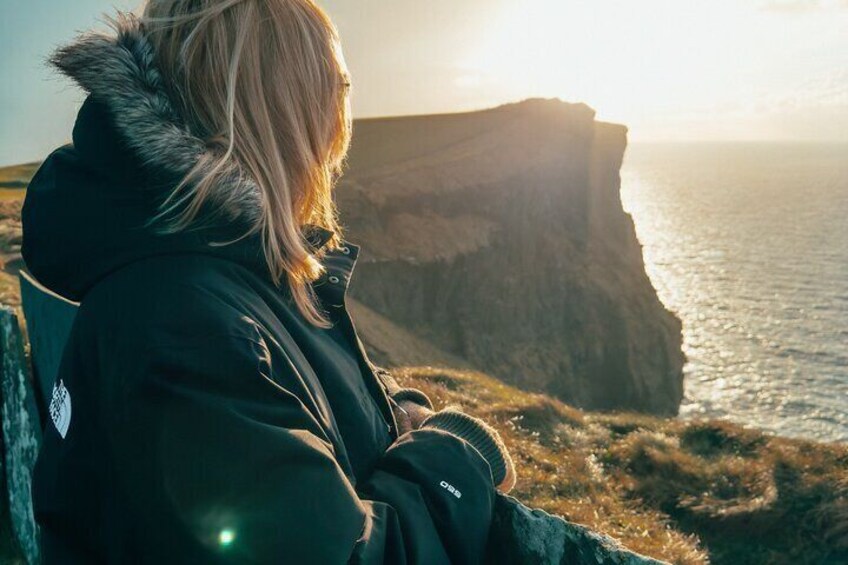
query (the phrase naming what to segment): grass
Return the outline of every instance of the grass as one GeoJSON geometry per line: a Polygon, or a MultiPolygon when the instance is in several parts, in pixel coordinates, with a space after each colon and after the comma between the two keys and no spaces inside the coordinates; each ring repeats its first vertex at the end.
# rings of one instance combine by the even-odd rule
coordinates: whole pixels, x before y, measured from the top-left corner
{"type": "Polygon", "coordinates": [[[427,367],[406,367],[393,370],[400,383],[423,389],[440,408],[451,403],[489,421],[501,432],[518,468],[518,482],[512,494],[527,503],[613,536],[635,551],[678,564],[843,563],[848,559],[848,446],[773,437],[723,421],[685,421],[628,413],[586,413],[543,395],[521,392],[479,372],[427,367]]]}
{"type": "Polygon", "coordinates": [[[0,198],[8,191],[14,191],[20,189],[25,188],[39,166],[41,162],[33,162],[19,165],[0,167],[0,198]]]}
{"type": "Polygon", "coordinates": [[[17,189],[0,189],[0,303],[15,307],[20,306],[19,285],[17,276],[6,269],[7,263],[19,257],[22,237],[21,212],[25,191],[17,189]]]}

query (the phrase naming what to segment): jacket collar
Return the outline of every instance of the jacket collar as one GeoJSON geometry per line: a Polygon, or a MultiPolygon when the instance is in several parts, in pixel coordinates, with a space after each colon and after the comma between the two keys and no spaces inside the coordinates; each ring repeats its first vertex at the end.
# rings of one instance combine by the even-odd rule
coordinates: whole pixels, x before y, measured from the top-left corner
{"type": "Polygon", "coordinates": [[[306,240],[314,252],[315,252],[322,248],[335,234],[335,232],[315,224],[307,224],[302,231],[306,240]]]}

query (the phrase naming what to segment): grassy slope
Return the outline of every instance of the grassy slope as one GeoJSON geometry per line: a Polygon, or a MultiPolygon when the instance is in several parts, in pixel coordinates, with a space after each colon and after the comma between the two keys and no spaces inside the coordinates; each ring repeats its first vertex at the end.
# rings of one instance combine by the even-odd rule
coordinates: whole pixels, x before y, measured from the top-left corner
{"type": "Polygon", "coordinates": [[[427,391],[439,408],[452,403],[486,420],[500,430],[516,462],[519,478],[514,495],[529,505],[540,507],[618,538],[629,547],[644,554],[682,564],[705,563],[848,563],[848,446],[778,438],[722,421],[687,422],[629,413],[606,414],[583,412],[544,395],[523,392],[466,366],[462,361],[438,350],[354,300],[348,303],[360,334],[375,362],[391,367],[400,383],[427,391]]]}
{"type": "Polygon", "coordinates": [[[0,303],[17,307],[20,303],[18,283],[16,276],[6,271],[5,267],[7,262],[19,256],[21,239],[21,226],[20,215],[25,191],[20,189],[0,189],[0,303]]]}
{"type": "Polygon", "coordinates": [[[40,164],[38,162],[24,164],[4,167],[0,167],[0,189],[4,190],[24,188],[34,174],[40,164]]]}
{"type": "MultiPolygon", "coordinates": [[[[408,365],[394,370],[399,382],[425,390],[439,407],[453,403],[495,425],[502,433],[518,467],[519,481],[513,494],[531,506],[537,506],[612,535],[636,551],[677,563],[789,563],[848,563],[848,446],[776,438],[720,421],[684,422],[632,414],[602,414],[582,412],[543,395],[525,393],[473,370],[462,361],[430,346],[353,300],[350,306],[361,334],[375,361],[388,365],[408,365]]],[[[20,209],[24,191],[3,189],[0,193],[0,251],[3,257],[12,257],[20,242],[20,209]]],[[[15,306],[20,303],[16,277],[0,270],[0,302],[15,306]]]]}
{"type": "Polygon", "coordinates": [[[513,494],[530,506],[536,506],[612,535],[636,551],[676,563],[705,563],[709,557],[714,563],[836,563],[848,557],[848,488],[845,471],[848,467],[848,447],[772,437],[722,421],[684,422],[625,413],[615,414],[584,413],[543,395],[523,393],[479,372],[429,367],[409,367],[394,369],[399,382],[427,391],[439,408],[451,403],[487,420],[500,430],[518,466],[519,481],[513,494]]]}

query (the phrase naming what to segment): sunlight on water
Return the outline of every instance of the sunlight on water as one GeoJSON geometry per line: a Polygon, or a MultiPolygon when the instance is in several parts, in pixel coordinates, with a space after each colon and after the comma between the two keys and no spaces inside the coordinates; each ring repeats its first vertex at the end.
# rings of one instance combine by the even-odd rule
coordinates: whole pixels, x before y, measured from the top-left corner
{"type": "Polygon", "coordinates": [[[785,435],[842,441],[848,440],[848,221],[848,145],[703,144],[637,145],[630,147],[622,173],[622,199],[625,209],[633,215],[649,275],[662,301],[684,321],[685,393],[682,416],[720,416],[785,435]]]}

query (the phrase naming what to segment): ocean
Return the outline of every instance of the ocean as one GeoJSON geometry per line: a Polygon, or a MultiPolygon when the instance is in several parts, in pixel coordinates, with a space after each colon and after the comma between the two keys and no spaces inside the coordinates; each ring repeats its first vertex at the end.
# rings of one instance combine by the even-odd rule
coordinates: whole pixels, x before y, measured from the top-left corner
{"type": "Polygon", "coordinates": [[[683,320],[685,367],[685,396],[681,417],[721,417],[781,435],[831,441],[848,441],[848,144],[634,144],[628,148],[622,173],[622,202],[633,217],[649,275],[663,303],[683,320]]]}

